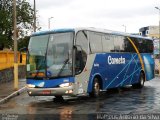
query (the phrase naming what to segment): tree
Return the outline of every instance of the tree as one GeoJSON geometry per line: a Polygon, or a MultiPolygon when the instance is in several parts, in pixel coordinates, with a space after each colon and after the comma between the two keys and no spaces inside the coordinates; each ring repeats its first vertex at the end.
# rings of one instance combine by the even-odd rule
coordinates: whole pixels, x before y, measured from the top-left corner
{"type": "Polygon", "coordinates": [[[27,48],[28,46],[30,37],[28,36],[23,37],[25,38],[20,38],[18,41],[18,50],[20,50],[22,48],[27,48]]]}
{"type": "MultiPolygon", "coordinates": [[[[8,48],[13,47],[13,38],[12,40],[13,32],[13,6],[12,4],[13,0],[0,0],[0,45],[5,47],[8,48]]],[[[19,36],[22,36],[20,37],[27,35],[29,31],[30,32],[33,31],[33,10],[30,4],[24,0],[16,0],[17,23],[17,32],[19,32],[19,36]]]]}

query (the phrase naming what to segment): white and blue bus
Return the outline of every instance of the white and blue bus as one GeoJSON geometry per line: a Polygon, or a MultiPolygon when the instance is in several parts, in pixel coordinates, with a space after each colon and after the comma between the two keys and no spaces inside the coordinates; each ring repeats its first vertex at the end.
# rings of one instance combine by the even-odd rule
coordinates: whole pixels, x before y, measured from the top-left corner
{"type": "Polygon", "coordinates": [[[154,69],[153,46],[153,40],[149,38],[145,38],[140,36],[131,35],[129,34],[94,28],[76,28],[72,29],[57,29],[49,31],[35,33],[31,36],[28,48],[27,61],[27,91],[30,96],[55,96],[56,98],[60,98],[64,96],[77,96],[82,95],[99,96],[100,91],[109,89],[116,88],[128,85],[132,85],[134,87],[141,88],[144,86],[144,82],[150,80],[154,78],[154,69]]]}

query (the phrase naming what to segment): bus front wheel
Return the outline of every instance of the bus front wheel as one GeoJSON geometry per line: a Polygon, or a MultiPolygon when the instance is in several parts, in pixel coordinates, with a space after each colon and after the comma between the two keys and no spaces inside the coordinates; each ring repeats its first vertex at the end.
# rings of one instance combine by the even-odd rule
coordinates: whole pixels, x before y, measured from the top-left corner
{"type": "Polygon", "coordinates": [[[138,83],[134,84],[132,84],[133,88],[143,88],[145,80],[145,79],[144,75],[141,71],[138,83]]]}
{"type": "Polygon", "coordinates": [[[98,79],[99,78],[94,78],[92,89],[92,92],[90,94],[91,97],[99,97],[100,93],[100,83],[98,79]]]}

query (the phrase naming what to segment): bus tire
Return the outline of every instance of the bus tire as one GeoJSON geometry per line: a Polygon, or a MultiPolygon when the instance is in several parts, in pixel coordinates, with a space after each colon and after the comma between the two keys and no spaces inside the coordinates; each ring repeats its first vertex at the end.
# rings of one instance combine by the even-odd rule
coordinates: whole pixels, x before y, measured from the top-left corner
{"type": "Polygon", "coordinates": [[[144,86],[145,78],[143,73],[141,72],[140,74],[138,83],[134,84],[132,84],[132,87],[135,88],[143,88],[144,86]]]}
{"type": "Polygon", "coordinates": [[[98,78],[94,78],[92,88],[92,92],[90,94],[91,97],[99,97],[100,95],[100,82],[98,78]]]}

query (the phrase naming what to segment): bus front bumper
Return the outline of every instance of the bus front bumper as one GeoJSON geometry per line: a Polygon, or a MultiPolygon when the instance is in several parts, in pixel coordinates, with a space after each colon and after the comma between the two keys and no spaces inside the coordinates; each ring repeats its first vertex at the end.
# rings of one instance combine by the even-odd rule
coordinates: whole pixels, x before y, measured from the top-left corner
{"type": "Polygon", "coordinates": [[[30,97],[31,96],[61,96],[65,95],[72,96],[73,94],[73,86],[71,86],[62,88],[61,87],[55,88],[31,88],[27,87],[27,91],[30,97]]]}

